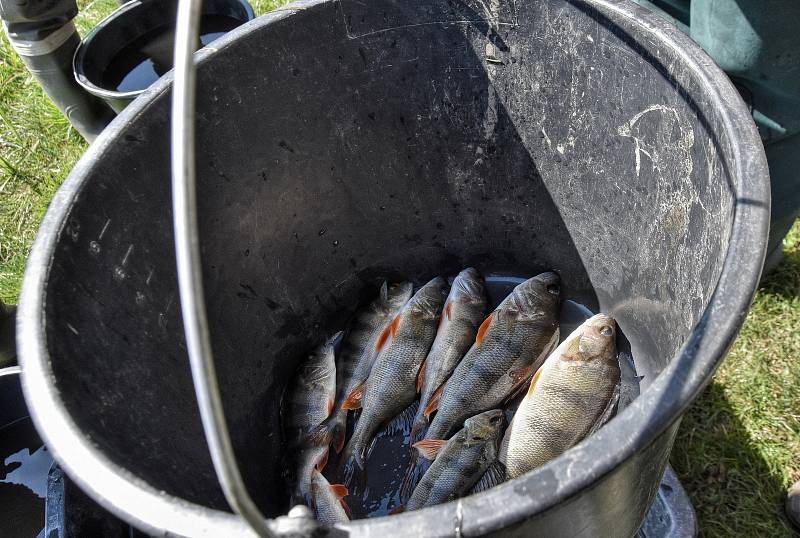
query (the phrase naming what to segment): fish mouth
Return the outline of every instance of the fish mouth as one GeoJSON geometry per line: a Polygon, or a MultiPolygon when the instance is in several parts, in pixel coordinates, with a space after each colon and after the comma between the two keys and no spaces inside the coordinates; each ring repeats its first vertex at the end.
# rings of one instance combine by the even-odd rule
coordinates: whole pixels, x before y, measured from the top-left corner
{"type": "Polygon", "coordinates": [[[454,282],[454,286],[465,295],[475,298],[482,298],[483,294],[483,286],[481,278],[476,269],[469,268],[462,271],[458,276],[454,282]]]}

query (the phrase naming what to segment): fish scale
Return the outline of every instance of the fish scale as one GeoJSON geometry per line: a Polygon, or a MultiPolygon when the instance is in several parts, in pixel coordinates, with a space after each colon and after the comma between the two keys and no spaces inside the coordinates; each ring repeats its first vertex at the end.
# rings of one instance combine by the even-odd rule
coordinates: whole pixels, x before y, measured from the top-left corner
{"type": "Polygon", "coordinates": [[[365,451],[380,428],[406,408],[416,399],[416,378],[421,364],[427,354],[434,339],[439,318],[445,298],[443,292],[446,283],[443,278],[437,277],[421,288],[401,310],[393,322],[393,333],[383,346],[375,361],[365,385],[361,402],[362,411],[351,439],[343,455],[342,461],[347,464],[352,457],[358,466],[363,468],[365,451]]]}
{"type": "Polygon", "coordinates": [[[535,377],[507,430],[501,445],[499,459],[505,465],[507,478],[513,478],[538,467],[561,454],[582,440],[604,421],[620,380],[620,372],[614,345],[613,320],[601,314],[591,318],[574,331],[545,362],[535,377]],[[600,335],[596,327],[610,327],[610,335],[600,335]]]}
{"type": "Polygon", "coordinates": [[[356,314],[342,347],[337,365],[337,389],[333,413],[329,420],[323,425],[321,435],[329,434],[334,437],[334,444],[338,452],[342,447],[346,427],[347,411],[341,407],[348,395],[367,378],[377,355],[375,345],[384,328],[412,296],[413,286],[409,281],[388,286],[384,281],[378,298],[356,314]]]}
{"type": "Polygon", "coordinates": [[[430,467],[414,490],[405,507],[408,511],[445,502],[463,496],[483,475],[486,470],[496,459],[504,418],[501,410],[490,410],[467,420],[463,428],[444,444],[430,467]]]}
{"type": "Polygon", "coordinates": [[[314,503],[313,507],[317,521],[329,525],[346,523],[350,520],[341,497],[335,493],[335,489],[342,489],[341,493],[346,494],[347,492],[340,485],[332,486],[322,474],[317,471],[313,471],[311,486],[314,496],[314,503]]]}
{"type": "Polygon", "coordinates": [[[293,448],[296,454],[294,472],[294,493],[295,501],[309,503],[311,496],[311,470],[326,458],[328,450],[328,443],[313,440],[309,437],[313,429],[329,417],[335,395],[336,385],[335,357],[333,342],[339,335],[337,334],[315,350],[298,369],[292,384],[284,409],[288,445],[293,448]]]}
{"type": "Polygon", "coordinates": [[[452,284],[444,309],[434,342],[419,374],[418,385],[420,392],[420,404],[412,430],[412,440],[416,439],[416,432],[422,430],[428,423],[426,409],[437,391],[444,383],[464,356],[475,338],[479,325],[484,318],[487,305],[484,282],[479,273],[473,268],[467,268],[460,272],[452,284]]]}
{"type": "Polygon", "coordinates": [[[560,295],[558,288],[559,278],[555,273],[543,273],[518,285],[490,316],[481,328],[488,323],[480,341],[476,341],[445,384],[439,401],[438,410],[426,434],[427,439],[446,439],[467,418],[486,410],[501,406],[530,374],[537,368],[555,346],[558,339],[558,310],[560,295]]]}

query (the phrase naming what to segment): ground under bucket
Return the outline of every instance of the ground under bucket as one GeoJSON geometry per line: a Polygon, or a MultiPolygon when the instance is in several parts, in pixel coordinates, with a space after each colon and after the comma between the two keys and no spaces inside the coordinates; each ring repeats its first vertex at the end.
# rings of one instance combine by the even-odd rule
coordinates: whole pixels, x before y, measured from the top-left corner
{"type": "MultiPolygon", "coordinates": [[[[198,54],[198,199],[206,300],[221,391],[241,471],[259,507],[270,517],[286,514],[288,498],[281,475],[285,446],[279,422],[280,397],[306,350],[337,330],[385,278],[421,281],[471,265],[486,273],[528,276],[550,268],[562,275],[564,297],[612,314],[629,340],[642,394],[597,434],[541,468],[488,491],[458,501],[395,516],[354,521],[345,529],[353,536],[632,536],[655,495],[681,416],[707,382],[733,340],[752,299],[763,259],[769,209],[769,182],[762,147],[748,111],[727,78],[684,34],[625,0],[546,0],[531,2],[319,0],[294,4],[241,26],[198,54]]],[[[39,430],[64,470],[104,506],[149,533],[195,536],[248,535],[248,528],[228,510],[211,465],[194,398],[178,303],[169,190],[169,77],[165,77],[123,112],[88,151],[53,200],[29,259],[19,309],[19,347],[26,397],[39,430]]]]}

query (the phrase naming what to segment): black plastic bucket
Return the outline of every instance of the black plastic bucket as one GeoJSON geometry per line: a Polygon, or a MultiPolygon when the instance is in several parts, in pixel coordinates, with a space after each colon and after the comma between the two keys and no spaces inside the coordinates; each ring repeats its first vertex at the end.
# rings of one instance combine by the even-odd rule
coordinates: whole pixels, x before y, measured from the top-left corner
{"type": "MultiPolygon", "coordinates": [[[[172,68],[177,0],[134,0],[124,4],[96,26],[76,51],[73,64],[76,80],[87,91],[105,100],[118,113],[160,77],[172,68]]],[[[208,45],[232,29],[252,19],[255,15],[247,0],[203,0],[199,47],[208,45]]]]}
{"type": "MultiPolygon", "coordinates": [[[[242,473],[257,503],[270,517],[285,513],[289,501],[281,477],[284,443],[279,425],[280,400],[288,380],[307,349],[337,329],[384,278],[426,279],[471,265],[486,273],[527,276],[549,268],[561,273],[565,297],[613,314],[629,340],[642,394],[597,434],[536,471],[475,496],[403,515],[355,521],[346,528],[354,536],[632,536],[653,500],[680,419],[723,358],[747,312],[763,262],[769,210],[769,179],[760,141],[747,109],[726,77],[688,37],[625,0],[553,0],[485,3],[459,0],[318,0],[295,4],[242,26],[198,54],[198,195],[206,296],[220,385],[242,473]]],[[[243,522],[229,512],[215,478],[195,403],[177,298],[169,187],[169,77],[124,111],[80,161],[53,201],[29,259],[19,310],[20,351],[26,394],[41,432],[67,472],[108,509],[155,535],[228,536],[247,533],[243,522]]]]}

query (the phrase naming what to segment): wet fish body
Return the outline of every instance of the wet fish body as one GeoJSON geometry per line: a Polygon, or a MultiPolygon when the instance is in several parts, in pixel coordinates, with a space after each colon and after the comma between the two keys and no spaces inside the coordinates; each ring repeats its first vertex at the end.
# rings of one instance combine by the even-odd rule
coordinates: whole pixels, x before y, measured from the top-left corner
{"type": "MultiPolygon", "coordinates": [[[[481,478],[490,465],[496,460],[504,419],[502,410],[491,410],[466,420],[463,428],[444,444],[436,455],[433,463],[414,490],[404,509],[413,510],[446,502],[465,495],[481,478]]],[[[418,443],[425,447],[426,440],[418,443]]]]}
{"type": "Polygon", "coordinates": [[[544,464],[578,443],[608,420],[613,413],[619,393],[620,372],[615,343],[616,329],[614,319],[598,313],[580,326],[550,355],[532,380],[528,391],[509,426],[501,444],[499,459],[504,465],[508,479],[517,477],[544,464]]]}
{"type": "Polygon", "coordinates": [[[420,370],[417,382],[417,390],[421,392],[420,405],[412,430],[412,440],[416,440],[416,433],[427,426],[429,413],[425,410],[433,400],[439,397],[444,383],[467,352],[474,341],[479,326],[485,317],[487,304],[484,282],[478,271],[473,268],[467,268],[459,273],[452,284],[450,292],[445,303],[436,336],[429,353],[420,370]]]}
{"type": "Polygon", "coordinates": [[[426,434],[426,439],[446,439],[469,417],[490,409],[500,407],[520,389],[554,348],[558,341],[558,324],[560,299],[559,276],[549,271],[536,276],[518,285],[498,307],[480,326],[475,342],[445,384],[438,402],[438,410],[426,434]]]}
{"type": "Polygon", "coordinates": [[[318,466],[323,466],[327,458],[328,444],[314,439],[310,436],[311,432],[329,416],[334,405],[336,371],[335,366],[334,341],[339,335],[337,334],[314,351],[299,368],[287,395],[285,418],[287,441],[290,448],[297,454],[294,477],[294,494],[297,502],[309,502],[311,478],[311,471],[318,466]]]}
{"type": "Polygon", "coordinates": [[[341,485],[331,485],[325,477],[318,471],[314,469],[311,480],[311,488],[314,500],[313,509],[317,520],[325,524],[330,525],[348,523],[350,519],[347,506],[343,499],[348,493],[347,489],[341,485]]]}
{"type": "Polygon", "coordinates": [[[351,458],[362,470],[367,449],[379,429],[411,404],[416,397],[416,380],[419,369],[433,342],[444,301],[445,280],[438,276],[422,287],[400,311],[385,330],[379,341],[380,353],[376,359],[366,383],[357,391],[361,400],[352,392],[345,405],[351,408],[361,407],[362,411],[355,428],[353,435],[343,453],[342,463],[348,463],[351,458]]]}
{"type": "Polygon", "coordinates": [[[320,439],[331,438],[337,452],[341,452],[344,442],[348,409],[341,408],[348,395],[368,378],[371,368],[378,353],[375,349],[377,342],[385,328],[412,296],[413,286],[409,281],[389,285],[385,281],[381,287],[378,298],[357,313],[344,340],[337,365],[336,395],[333,413],[315,434],[320,439]]]}

